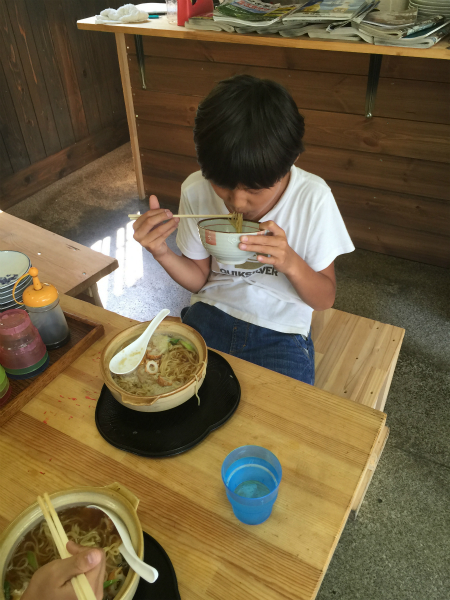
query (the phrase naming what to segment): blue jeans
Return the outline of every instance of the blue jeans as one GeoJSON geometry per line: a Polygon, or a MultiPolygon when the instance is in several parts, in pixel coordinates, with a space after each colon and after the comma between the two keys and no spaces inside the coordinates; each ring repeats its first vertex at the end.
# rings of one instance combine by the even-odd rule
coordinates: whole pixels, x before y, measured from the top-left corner
{"type": "Polygon", "coordinates": [[[282,333],[266,328],[251,324],[231,316],[217,308],[201,302],[197,302],[193,306],[182,309],[181,316],[183,322],[197,330],[202,336],[210,348],[215,349],[309,384],[314,385],[315,374],[314,361],[314,347],[310,333],[306,340],[303,335],[282,333]]]}

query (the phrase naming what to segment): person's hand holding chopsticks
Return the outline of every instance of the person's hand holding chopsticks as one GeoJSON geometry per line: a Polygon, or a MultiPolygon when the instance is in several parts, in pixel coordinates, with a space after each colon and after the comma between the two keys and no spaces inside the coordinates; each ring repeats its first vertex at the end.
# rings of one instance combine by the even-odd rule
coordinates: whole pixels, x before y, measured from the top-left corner
{"type": "Polygon", "coordinates": [[[150,210],[140,216],[133,224],[134,232],[134,239],[150,252],[157,260],[167,253],[168,248],[166,242],[166,240],[177,227],[179,222],[179,218],[173,218],[173,213],[167,209],[161,209],[156,195],[151,195],[149,201],[150,210]]]}
{"type": "Polygon", "coordinates": [[[102,549],[96,548],[87,548],[69,541],[66,547],[72,556],[68,558],[55,560],[38,569],[34,574],[27,589],[22,597],[22,600],[78,600],[70,580],[77,575],[84,573],[94,593],[97,600],[103,600],[103,585],[105,574],[105,555],[102,549]]]}

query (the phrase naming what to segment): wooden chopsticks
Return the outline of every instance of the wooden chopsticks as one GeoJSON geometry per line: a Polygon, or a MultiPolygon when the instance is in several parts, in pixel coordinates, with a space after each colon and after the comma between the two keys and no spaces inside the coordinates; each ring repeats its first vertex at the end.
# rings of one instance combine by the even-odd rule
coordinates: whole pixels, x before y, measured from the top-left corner
{"type": "MultiPolygon", "coordinates": [[[[202,215],[180,214],[173,215],[174,218],[226,218],[231,217],[232,212],[228,214],[224,214],[202,215]]],[[[141,214],[128,214],[129,219],[131,220],[135,220],[142,216],[141,214]]]]}
{"type": "MultiPolygon", "coordinates": [[[[52,504],[48,494],[44,492],[43,499],[40,495],[36,498],[42,511],[56,545],[61,558],[64,559],[72,556],[69,552],[66,547],[67,542],[69,541],[59,518],[52,504]]],[[[96,600],[95,595],[84,573],[71,579],[74,590],[78,600],[96,600]]]]}

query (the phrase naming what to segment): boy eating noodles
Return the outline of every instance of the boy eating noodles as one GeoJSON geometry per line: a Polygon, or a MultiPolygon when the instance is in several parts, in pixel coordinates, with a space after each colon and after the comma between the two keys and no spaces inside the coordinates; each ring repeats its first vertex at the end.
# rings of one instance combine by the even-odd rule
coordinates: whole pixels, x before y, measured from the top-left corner
{"type": "Polygon", "coordinates": [[[214,214],[243,213],[244,219],[259,222],[261,235],[241,237],[240,249],[256,253],[257,259],[235,267],[218,263],[201,244],[196,219],[176,219],[169,210],[161,209],[155,196],[150,196],[150,209],[134,223],[135,239],[152,254],[174,280],[192,293],[191,306],[182,311],[183,322],[198,330],[209,346],[307,383],[314,384],[314,349],[310,333],[312,311],[328,309],[334,303],[336,288],[334,265],[335,257],[355,250],[330,190],[322,179],[295,167],[294,163],[303,150],[304,120],[287,90],[275,82],[242,75],[219,83],[199,105],[194,125],[194,138],[200,170],[189,176],[181,186],[180,214],[214,214]],[[183,255],[178,255],[169,249],[165,240],[178,227],[177,244],[183,255]]]}

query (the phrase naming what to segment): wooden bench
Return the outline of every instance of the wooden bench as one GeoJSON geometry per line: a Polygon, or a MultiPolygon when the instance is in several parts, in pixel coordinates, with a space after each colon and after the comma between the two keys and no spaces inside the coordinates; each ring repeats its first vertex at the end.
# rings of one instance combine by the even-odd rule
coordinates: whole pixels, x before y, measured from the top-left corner
{"type": "MultiPolygon", "coordinates": [[[[405,332],[404,329],[333,309],[313,313],[312,326],[312,337],[315,346],[316,386],[335,395],[352,400],[383,412],[389,390],[405,332]]],[[[390,430],[386,425],[383,434],[373,450],[369,467],[365,477],[361,482],[352,510],[356,517],[386,442],[390,430]]]]}

